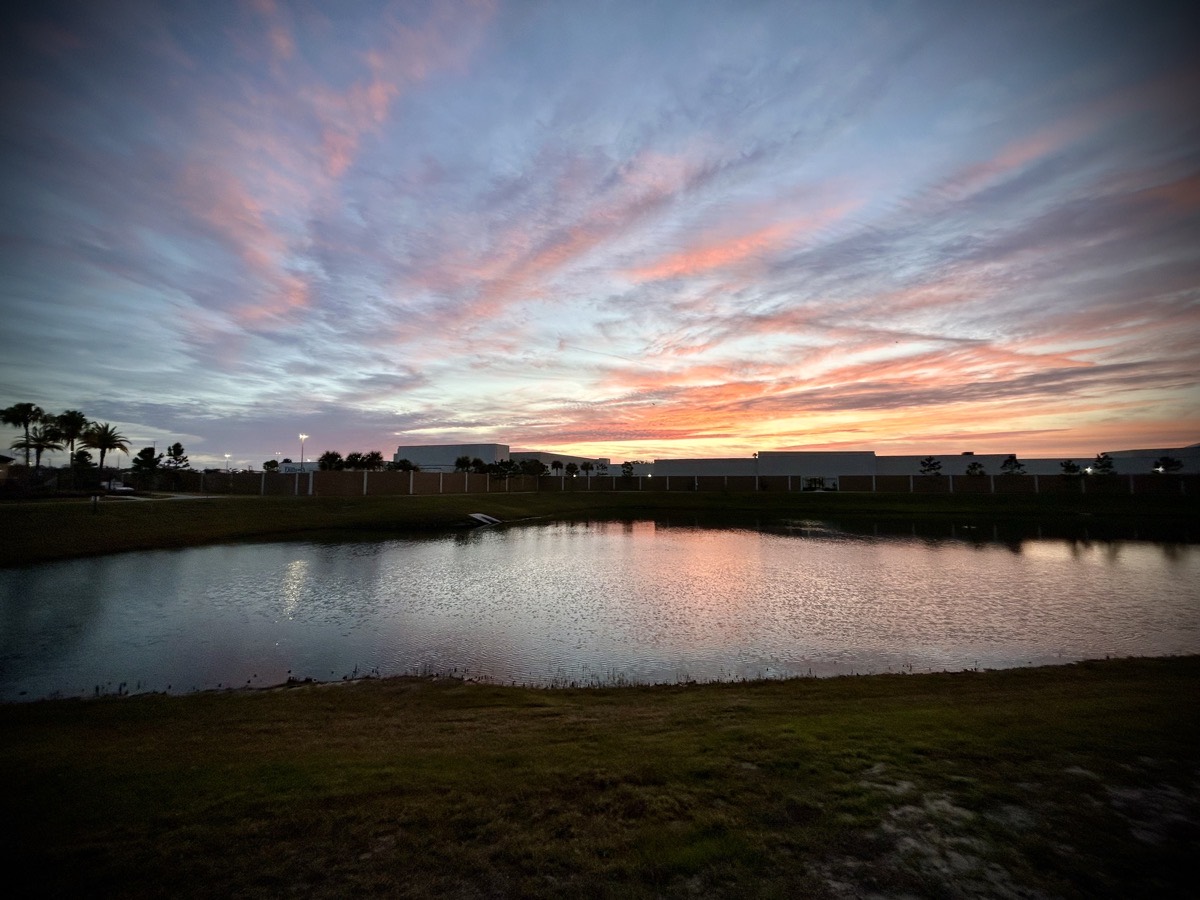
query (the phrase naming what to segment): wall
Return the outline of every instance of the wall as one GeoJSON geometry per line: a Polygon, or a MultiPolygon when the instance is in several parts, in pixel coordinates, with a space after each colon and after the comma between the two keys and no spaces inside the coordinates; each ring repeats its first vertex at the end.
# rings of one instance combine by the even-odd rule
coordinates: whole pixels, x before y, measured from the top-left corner
{"type": "MultiPolygon", "coordinates": [[[[264,473],[202,473],[187,471],[177,474],[177,488],[164,485],[164,489],[240,495],[344,497],[535,492],[607,492],[616,491],[730,493],[747,492],[802,493],[809,476],[789,475],[755,476],[720,475],[660,476],[517,476],[506,479],[485,475],[447,472],[351,471],[322,471],[294,474],[264,473]]],[[[1047,493],[1146,494],[1200,494],[1200,475],[1177,475],[1150,473],[1101,476],[1025,475],[946,476],[845,474],[825,477],[825,486],[845,492],[948,494],[1043,494],[1047,493]]]]}

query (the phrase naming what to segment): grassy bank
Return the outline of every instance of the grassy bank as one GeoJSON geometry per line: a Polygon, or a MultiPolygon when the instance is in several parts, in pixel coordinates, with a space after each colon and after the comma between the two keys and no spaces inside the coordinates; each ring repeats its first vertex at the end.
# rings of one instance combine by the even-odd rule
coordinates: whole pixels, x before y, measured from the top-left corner
{"type": "Polygon", "coordinates": [[[9,781],[1,801],[15,867],[8,875],[50,896],[622,896],[924,896],[1059,897],[1192,896],[1200,853],[1200,658],[1116,661],[998,672],[625,689],[540,691],[427,680],[386,680],[246,693],[48,702],[0,707],[0,761],[9,781]]]}
{"type": "Polygon", "coordinates": [[[0,566],[133,550],[179,547],[215,542],[270,539],[334,533],[396,534],[444,529],[464,523],[469,512],[484,512],[501,519],[662,517],[673,520],[765,524],[808,518],[832,519],[847,525],[921,520],[932,524],[994,522],[1067,534],[1087,526],[1094,538],[1128,532],[1159,539],[1194,540],[1200,531],[1200,517],[1194,497],[1158,497],[1046,495],[928,495],[831,493],[803,494],[646,493],[548,493],[376,498],[227,497],[198,500],[105,500],[95,507],[87,500],[0,503],[0,566]]]}

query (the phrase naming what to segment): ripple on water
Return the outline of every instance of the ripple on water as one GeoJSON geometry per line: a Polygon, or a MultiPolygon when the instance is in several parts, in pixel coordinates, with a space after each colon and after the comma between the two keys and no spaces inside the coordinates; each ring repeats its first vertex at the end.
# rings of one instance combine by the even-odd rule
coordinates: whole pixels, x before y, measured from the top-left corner
{"type": "Polygon", "coordinates": [[[841,535],[829,529],[783,533],[656,526],[652,523],[561,523],[538,527],[491,529],[465,537],[349,543],[296,543],[198,548],[69,562],[0,573],[0,699],[92,693],[97,686],[126,683],[156,690],[284,682],[289,677],[326,679],[366,673],[450,672],[489,680],[541,684],[666,682],[754,677],[1021,665],[1117,654],[1157,655],[1200,652],[1200,556],[1195,547],[1128,542],[1103,545],[1037,540],[1011,545],[841,535]]]}

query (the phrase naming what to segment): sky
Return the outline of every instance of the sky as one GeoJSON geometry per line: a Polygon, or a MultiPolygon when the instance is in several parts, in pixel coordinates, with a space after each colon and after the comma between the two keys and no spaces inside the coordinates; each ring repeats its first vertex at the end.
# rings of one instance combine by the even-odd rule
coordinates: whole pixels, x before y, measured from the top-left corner
{"type": "Polygon", "coordinates": [[[8,4],[0,15],[0,408],[22,401],[115,424],[137,448],[183,442],[193,463],[260,467],[264,460],[323,451],[394,451],[398,444],[485,443],[614,459],[749,455],[759,450],[852,449],[891,453],[1015,452],[1024,457],[1087,456],[1111,449],[1180,447],[1200,441],[1200,24],[1194,4],[1107,2],[530,2],[79,2],[8,4]]]}

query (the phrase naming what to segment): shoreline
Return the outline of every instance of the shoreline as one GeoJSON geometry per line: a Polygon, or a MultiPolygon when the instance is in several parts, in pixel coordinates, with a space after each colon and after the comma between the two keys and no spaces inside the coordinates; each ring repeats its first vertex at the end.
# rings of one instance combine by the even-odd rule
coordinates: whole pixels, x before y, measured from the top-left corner
{"type": "Polygon", "coordinates": [[[947,677],[952,676],[984,676],[1016,671],[1058,670],[1070,667],[1122,662],[1133,663],[1161,660],[1200,660],[1200,653],[1173,653],[1159,656],[1144,655],[1092,657],[1067,660],[1062,662],[915,671],[874,671],[746,677],[722,679],[648,682],[584,682],[546,683],[508,681],[438,672],[420,673],[368,674],[330,679],[289,677],[286,681],[269,684],[248,684],[194,688],[184,691],[158,690],[129,690],[123,683],[117,690],[67,696],[57,693],[42,697],[0,700],[0,706],[54,703],[86,703],[134,700],[145,698],[183,698],[201,696],[235,696],[376,684],[386,689],[390,685],[409,683],[443,684],[501,690],[543,692],[581,691],[590,692],[619,691],[661,691],[778,684],[793,682],[830,682],[846,679],[947,677]]]}
{"type": "Polygon", "coordinates": [[[482,512],[506,522],[567,520],[694,519],[696,524],[778,526],[790,520],[830,520],[841,523],[927,523],[969,527],[982,523],[1007,530],[1038,529],[1070,539],[1144,539],[1182,543],[1200,542],[1200,504],[1188,497],[963,495],[809,494],[727,494],[631,492],[610,494],[547,493],[360,498],[203,497],[203,504],[171,498],[134,502],[111,500],[96,505],[80,500],[0,502],[0,568],[141,550],[170,549],[210,544],[365,535],[385,537],[448,532],[468,524],[470,513],[482,512]]]}

